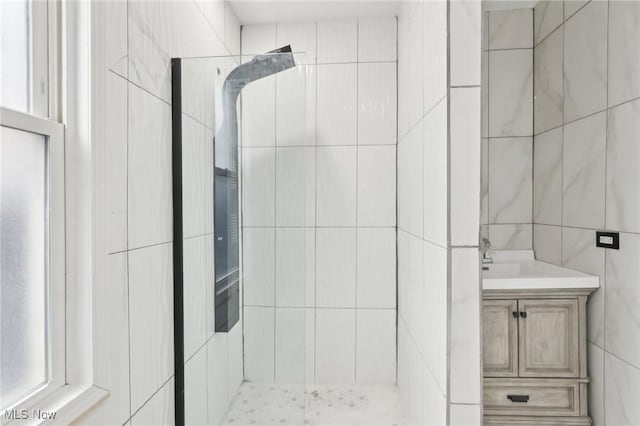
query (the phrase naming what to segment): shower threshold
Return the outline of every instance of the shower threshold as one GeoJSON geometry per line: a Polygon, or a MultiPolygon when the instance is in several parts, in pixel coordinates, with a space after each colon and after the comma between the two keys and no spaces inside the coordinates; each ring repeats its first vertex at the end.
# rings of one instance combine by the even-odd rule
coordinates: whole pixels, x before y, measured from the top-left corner
{"type": "Polygon", "coordinates": [[[260,425],[264,426],[279,425],[399,425],[403,424],[397,386],[373,385],[299,385],[244,382],[241,386],[222,423],[226,426],[239,425],[260,425]]]}

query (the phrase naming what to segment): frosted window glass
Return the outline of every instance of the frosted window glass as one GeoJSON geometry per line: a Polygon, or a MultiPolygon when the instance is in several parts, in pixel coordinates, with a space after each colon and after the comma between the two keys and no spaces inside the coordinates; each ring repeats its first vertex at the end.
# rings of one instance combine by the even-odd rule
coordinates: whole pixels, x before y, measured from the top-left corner
{"type": "Polygon", "coordinates": [[[47,274],[48,245],[47,238],[47,167],[46,140],[43,136],[5,127],[0,127],[0,258],[0,321],[0,401],[3,409],[23,398],[47,382],[48,375],[47,322],[48,281],[47,274]]]}
{"type": "Polygon", "coordinates": [[[29,76],[30,72],[29,61],[29,2],[25,0],[13,0],[11,1],[0,1],[0,101],[0,105],[22,111],[29,111],[29,76]]]}

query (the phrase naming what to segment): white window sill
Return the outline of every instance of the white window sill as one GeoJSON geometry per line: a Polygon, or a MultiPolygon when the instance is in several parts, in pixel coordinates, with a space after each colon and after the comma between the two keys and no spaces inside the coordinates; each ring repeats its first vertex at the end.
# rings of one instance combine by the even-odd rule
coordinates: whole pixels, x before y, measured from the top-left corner
{"type": "Polygon", "coordinates": [[[29,408],[23,412],[26,418],[13,420],[7,423],[7,425],[68,425],[72,423],[99,402],[108,396],[109,392],[96,386],[84,385],[66,385],[45,399],[39,402],[36,407],[29,408]],[[52,418],[47,418],[51,415],[55,416],[52,418]]]}

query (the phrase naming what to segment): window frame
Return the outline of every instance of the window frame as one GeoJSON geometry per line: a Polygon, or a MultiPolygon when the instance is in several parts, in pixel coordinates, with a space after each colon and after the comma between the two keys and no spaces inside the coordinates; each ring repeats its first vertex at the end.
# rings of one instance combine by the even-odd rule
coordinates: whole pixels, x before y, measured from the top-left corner
{"type": "MultiPolygon", "coordinates": [[[[46,317],[47,321],[48,375],[48,382],[21,400],[4,409],[31,407],[64,386],[66,377],[65,343],[66,339],[66,328],[65,238],[65,198],[64,175],[64,126],[57,122],[0,106],[0,126],[44,136],[47,144],[47,195],[48,209],[47,232],[47,252],[48,264],[46,270],[48,280],[47,311],[46,317]]],[[[2,424],[8,423],[7,419],[3,417],[2,424]]]]}

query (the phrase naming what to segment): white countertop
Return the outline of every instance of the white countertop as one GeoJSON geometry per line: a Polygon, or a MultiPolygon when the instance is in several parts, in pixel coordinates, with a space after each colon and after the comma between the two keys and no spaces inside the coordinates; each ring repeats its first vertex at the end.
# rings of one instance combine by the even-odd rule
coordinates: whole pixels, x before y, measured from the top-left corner
{"type": "Polygon", "coordinates": [[[513,251],[501,251],[491,252],[494,263],[482,265],[482,285],[484,290],[545,289],[599,288],[599,277],[543,262],[534,259],[532,250],[515,250],[513,251]]]}

